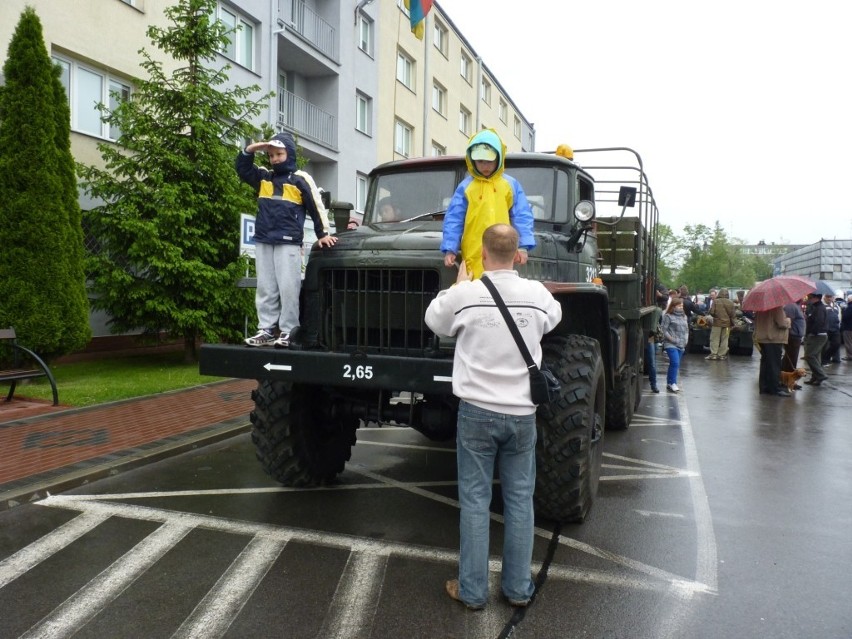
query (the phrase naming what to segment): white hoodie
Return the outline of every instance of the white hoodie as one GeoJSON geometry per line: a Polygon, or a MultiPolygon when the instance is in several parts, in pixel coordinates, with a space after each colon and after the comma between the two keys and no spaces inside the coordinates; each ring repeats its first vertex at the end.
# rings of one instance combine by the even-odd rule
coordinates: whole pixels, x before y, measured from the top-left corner
{"type": "MultiPolygon", "coordinates": [[[[536,407],[531,400],[529,376],[525,362],[499,310],[484,284],[479,279],[459,283],[439,293],[426,310],[425,322],[437,336],[456,336],[453,372],[453,392],[457,397],[484,409],[505,414],[524,415],[535,413],[536,407]]],[[[562,308],[541,282],[521,278],[515,270],[497,270],[487,272],[514,318],[533,359],[537,364],[541,364],[542,352],[540,343],[544,334],[552,330],[561,320],[562,308]]]]}

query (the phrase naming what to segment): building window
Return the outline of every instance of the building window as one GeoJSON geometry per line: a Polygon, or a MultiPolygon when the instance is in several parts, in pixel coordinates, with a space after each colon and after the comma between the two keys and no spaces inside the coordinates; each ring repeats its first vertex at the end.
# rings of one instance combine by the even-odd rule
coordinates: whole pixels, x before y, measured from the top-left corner
{"type": "Polygon", "coordinates": [[[248,19],[231,10],[219,5],[216,10],[216,19],[222,23],[228,31],[226,35],[228,42],[220,52],[227,58],[251,70],[254,66],[254,25],[248,19]]]}
{"type": "Polygon", "coordinates": [[[432,105],[434,110],[446,118],[447,90],[436,81],[433,85],[432,105]]]}
{"type": "Polygon", "coordinates": [[[414,73],[413,68],[414,64],[413,60],[401,51],[398,51],[396,79],[404,85],[413,91],[414,73]]]}
{"type": "Polygon", "coordinates": [[[466,135],[470,135],[471,117],[471,112],[462,106],[459,112],[459,130],[466,135]]]}
{"type": "Polygon", "coordinates": [[[463,51],[461,52],[460,71],[460,75],[466,80],[468,84],[472,84],[472,61],[470,57],[463,51]]]}
{"type": "Polygon", "coordinates": [[[434,46],[441,52],[444,57],[447,57],[448,53],[448,30],[437,18],[434,23],[434,46]]]}
{"type": "Polygon", "coordinates": [[[373,56],[374,26],[374,21],[362,12],[359,12],[358,17],[359,49],[360,49],[371,57],[373,56]]]}
{"type": "Polygon", "coordinates": [[[519,118],[515,115],[514,120],[513,131],[516,138],[520,140],[521,138],[521,122],[519,118]]]}
{"type": "Polygon", "coordinates": [[[61,67],[60,80],[68,96],[71,115],[71,130],[111,140],[117,140],[122,133],[119,129],[102,121],[103,114],[98,108],[99,104],[108,105],[108,110],[112,111],[122,102],[129,99],[131,90],[128,84],[101,71],[80,64],[72,60],[54,57],[53,60],[61,67]]]}
{"type": "Polygon", "coordinates": [[[432,143],[431,153],[432,157],[438,157],[446,155],[446,147],[443,146],[434,141],[432,143]]]}
{"type": "Polygon", "coordinates": [[[368,179],[366,175],[359,173],[356,176],[356,196],[355,209],[360,212],[365,211],[368,186],[368,179]]]}
{"type": "Polygon", "coordinates": [[[491,102],[491,83],[487,79],[483,77],[481,84],[481,98],[483,102],[490,106],[491,102]]]}
{"type": "Polygon", "coordinates": [[[394,145],[394,152],[408,158],[411,153],[411,145],[413,134],[411,127],[401,121],[397,120],[395,124],[394,145]]]}
{"type": "Polygon", "coordinates": [[[498,107],[498,113],[500,121],[504,124],[507,124],[508,110],[508,106],[506,102],[500,97],[498,107]]]}
{"type": "Polygon", "coordinates": [[[372,99],[360,92],[356,92],[356,129],[361,132],[367,135],[371,135],[372,109],[372,99]]]}

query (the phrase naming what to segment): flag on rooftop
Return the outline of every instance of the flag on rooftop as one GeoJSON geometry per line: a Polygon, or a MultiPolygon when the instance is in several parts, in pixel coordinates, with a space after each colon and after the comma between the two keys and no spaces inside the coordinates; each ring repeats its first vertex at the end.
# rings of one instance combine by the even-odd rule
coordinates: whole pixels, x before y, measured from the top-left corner
{"type": "Polygon", "coordinates": [[[432,8],[433,0],[405,0],[405,5],[409,12],[410,20],[411,30],[418,39],[422,40],[424,35],[425,27],[425,20],[426,16],[432,8]]]}

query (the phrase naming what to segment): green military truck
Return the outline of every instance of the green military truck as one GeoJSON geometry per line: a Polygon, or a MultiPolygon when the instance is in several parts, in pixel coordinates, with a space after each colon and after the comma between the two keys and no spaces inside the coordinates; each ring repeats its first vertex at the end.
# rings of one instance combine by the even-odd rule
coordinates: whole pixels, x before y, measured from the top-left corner
{"type": "MultiPolygon", "coordinates": [[[[214,344],[201,346],[200,373],[258,380],[251,417],[253,442],[264,471],[286,486],[317,486],[333,481],[349,460],[359,427],[391,423],[410,426],[434,441],[447,440],[455,436],[457,401],[451,390],[453,341],[436,337],[423,322],[426,308],[439,291],[455,283],[456,270],[445,267],[440,249],[443,216],[456,186],[466,174],[465,158],[444,156],[386,163],[372,170],[363,223],[356,229],[338,232],[339,240],[334,248],[312,250],[305,272],[301,303],[301,326],[291,333],[291,349],[276,349],[214,344]]],[[[558,400],[538,408],[536,509],[539,516],[562,521],[583,521],[595,496],[600,475],[604,429],[627,429],[641,398],[644,346],[660,315],[654,301],[658,212],[639,154],[625,148],[576,150],[561,146],[556,153],[508,153],[505,171],[521,182],[534,212],[536,244],[520,274],[543,282],[563,306],[563,321],[543,341],[544,360],[563,385],[558,400]],[[589,158],[590,166],[580,166],[575,156],[589,158]]],[[[345,230],[348,208],[336,226],[345,230]]]]}

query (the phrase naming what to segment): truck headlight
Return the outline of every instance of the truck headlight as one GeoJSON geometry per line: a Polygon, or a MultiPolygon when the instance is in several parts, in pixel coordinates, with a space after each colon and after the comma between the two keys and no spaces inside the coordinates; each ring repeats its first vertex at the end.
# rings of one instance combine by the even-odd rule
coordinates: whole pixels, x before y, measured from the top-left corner
{"type": "Polygon", "coordinates": [[[594,204],[588,200],[582,200],[576,204],[574,211],[574,215],[576,219],[582,222],[586,222],[594,217],[594,204]]]}

